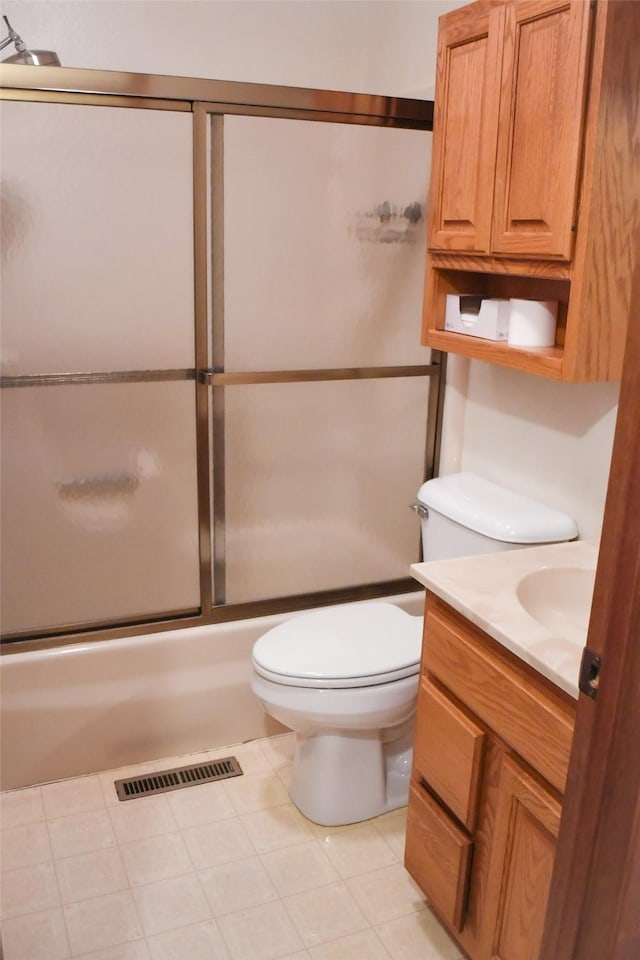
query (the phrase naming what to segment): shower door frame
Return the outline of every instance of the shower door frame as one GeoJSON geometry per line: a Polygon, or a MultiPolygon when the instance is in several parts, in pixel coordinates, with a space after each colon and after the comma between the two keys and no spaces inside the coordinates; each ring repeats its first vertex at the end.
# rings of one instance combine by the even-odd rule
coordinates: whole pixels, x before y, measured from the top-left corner
{"type": "Polygon", "coordinates": [[[211,182],[222,166],[221,133],[225,115],[235,115],[354,124],[432,131],[433,102],[381,96],[270,85],[68,68],[0,65],[0,99],[187,112],[193,116],[193,202],[195,367],[182,370],[106,372],[0,377],[0,388],[52,385],[183,380],[194,380],[196,417],[200,580],[200,611],[162,611],[133,619],[55,627],[44,631],[12,635],[2,641],[0,653],[47,648],[74,641],[99,640],[170,629],[204,625],[420,590],[415,580],[408,578],[240,603],[224,602],[224,390],[237,385],[417,377],[428,377],[424,480],[437,475],[440,449],[445,380],[446,354],[432,350],[429,364],[294,370],[225,372],[223,362],[209,368],[210,345],[215,357],[223,358],[223,306],[217,299],[223,267],[222,216],[210,217],[210,196],[220,188],[211,182]]]}

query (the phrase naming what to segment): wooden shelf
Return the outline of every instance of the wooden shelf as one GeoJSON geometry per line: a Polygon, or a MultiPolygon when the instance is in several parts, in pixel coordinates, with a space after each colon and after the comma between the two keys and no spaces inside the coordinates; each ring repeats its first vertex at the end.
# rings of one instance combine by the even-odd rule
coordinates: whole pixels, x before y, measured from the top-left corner
{"type": "Polygon", "coordinates": [[[474,359],[481,360],[527,372],[546,376],[551,379],[563,380],[563,359],[564,351],[561,346],[543,347],[536,348],[511,346],[504,342],[488,340],[442,330],[430,330],[426,336],[426,344],[434,349],[455,353],[474,359]]]}

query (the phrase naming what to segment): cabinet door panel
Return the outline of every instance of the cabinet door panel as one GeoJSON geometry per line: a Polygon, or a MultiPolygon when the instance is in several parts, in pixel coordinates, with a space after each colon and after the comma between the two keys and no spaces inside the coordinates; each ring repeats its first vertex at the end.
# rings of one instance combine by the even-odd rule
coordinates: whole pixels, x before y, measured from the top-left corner
{"type": "Polygon", "coordinates": [[[410,788],[405,854],[405,866],[434,906],[455,929],[461,930],[464,922],[465,898],[468,886],[468,878],[471,861],[472,841],[463,833],[425,790],[412,784],[410,788]]]}
{"type": "Polygon", "coordinates": [[[495,960],[538,960],[553,866],[561,812],[560,803],[509,757],[505,757],[501,768],[488,902],[496,905],[489,926],[492,933],[492,947],[490,955],[495,960]]]}
{"type": "Polygon", "coordinates": [[[434,126],[434,147],[429,235],[429,248],[470,252],[487,252],[489,248],[499,89],[499,55],[503,9],[497,8],[487,13],[469,15],[465,9],[442,30],[439,35],[434,126]]]}
{"type": "Polygon", "coordinates": [[[571,259],[576,212],[585,94],[590,8],[589,3],[553,0],[517,0],[506,8],[492,238],[492,252],[571,259]]]}
{"type": "Polygon", "coordinates": [[[478,793],[485,734],[475,723],[458,709],[428,678],[423,678],[420,688],[417,715],[417,734],[414,745],[415,774],[423,778],[440,798],[468,829],[473,830],[477,816],[478,793]]]}

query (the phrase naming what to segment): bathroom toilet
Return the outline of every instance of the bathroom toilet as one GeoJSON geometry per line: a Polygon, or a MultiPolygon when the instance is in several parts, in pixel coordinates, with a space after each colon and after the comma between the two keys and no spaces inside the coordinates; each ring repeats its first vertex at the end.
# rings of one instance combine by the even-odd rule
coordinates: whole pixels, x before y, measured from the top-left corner
{"type": "MultiPolygon", "coordinates": [[[[252,687],[267,713],[297,733],[290,794],[292,801],[307,818],[321,825],[338,825],[365,820],[406,804],[412,759],[413,719],[418,686],[423,618],[411,615],[388,601],[367,601],[321,608],[295,615],[264,634],[254,645],[252,687]]],[[[421,516],[424,560],[444,559],[576,538],[578,530],[570,517],[466,472],[428,481],[419,489],[417,510],[421,516]]]]}

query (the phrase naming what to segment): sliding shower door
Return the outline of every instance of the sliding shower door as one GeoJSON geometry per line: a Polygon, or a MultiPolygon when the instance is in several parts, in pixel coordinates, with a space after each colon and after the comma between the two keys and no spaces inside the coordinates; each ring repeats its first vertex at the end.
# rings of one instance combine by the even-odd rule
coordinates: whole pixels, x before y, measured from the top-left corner
{"type": "Polygon", "coordinates": [[[212,123],[212,155],[221,168],[213,179],[212,211],[213,251],[223,281],[213,288],[213,471],[222,474],[214,490],[214,598],[230,604],[399,582],[408,577],[410,563],[419,559],[419,527],[408,507],[424,477],[430,381],[430,351],[419,344],[425,238],[424,213],[431,134],[421,131],[273,118],[228,116],[212,123]]]}
{"type": "Polygon", "coordinates": [[[19,101],[2,103],[2,427],[2,634],[35,634],[196,612],[200,606],[195,416],[192,174],[192,131],[190,113],[19,101]]]}
{"type": "Polygon", "coordinates": [[[409,565],[419,559],[420,526],[408,507],[436,462],[441,363],[419,344],[425,238],[424,219],[431,137],[416,109],[391,100],[282,89],[294,105],[272,104],[274,89],[193,80],[210,101],[167,99],[189,85],[176,79],[115,75],[115,94],[41,91],[1,102],[1,175],[2,179],[0,624],[3,641],[87,634],[109,638],[148,624],[150,629],[205,623],[391,593],[410,588],[409,565]],[[246,94],[266,102],[239,103],[246,94]]]}

